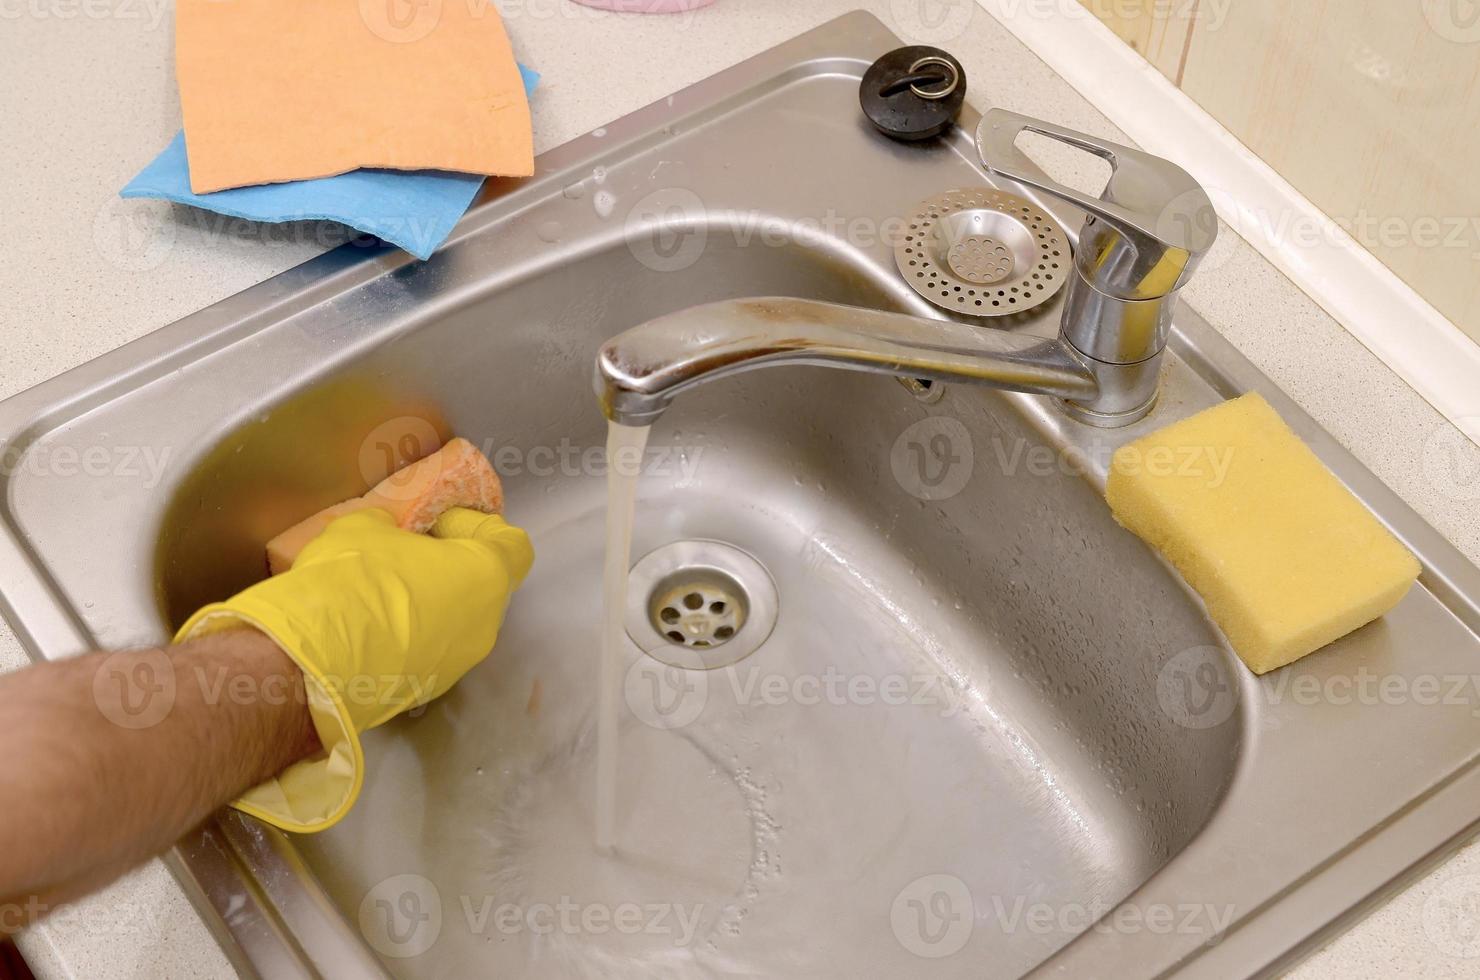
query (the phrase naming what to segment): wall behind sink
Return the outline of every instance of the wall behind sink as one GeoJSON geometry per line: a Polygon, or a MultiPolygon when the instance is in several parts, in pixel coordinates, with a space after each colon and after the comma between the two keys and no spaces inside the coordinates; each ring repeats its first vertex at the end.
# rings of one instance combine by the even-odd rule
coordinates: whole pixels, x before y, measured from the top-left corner
{"type": "Polygon", "coordinates": [[[1079,0],[1084,5],[1465,332],[1480,342],[1480,181],[1473,176],[1480,153],[1480,0],[1079,0]]]}

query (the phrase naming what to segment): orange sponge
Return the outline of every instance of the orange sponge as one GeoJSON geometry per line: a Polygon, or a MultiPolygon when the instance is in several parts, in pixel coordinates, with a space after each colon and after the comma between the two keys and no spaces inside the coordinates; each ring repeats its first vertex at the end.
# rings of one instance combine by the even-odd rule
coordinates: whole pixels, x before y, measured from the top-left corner
{"type": "Polygon", "coordinates": [[[466,507],[488,513],[500,513],[504,504],[501,482],[486,458],[473,444],[462,438],[454,438],[437,451],[391,475],[362,496],[326,508],[277,535],[266,544],[269,572],[274,575],[288,570],[302,549],[337,517],[375,506],[390,513],[399,527],[418,533],[427,532],[443,512],[452,507],[466,507]]]}

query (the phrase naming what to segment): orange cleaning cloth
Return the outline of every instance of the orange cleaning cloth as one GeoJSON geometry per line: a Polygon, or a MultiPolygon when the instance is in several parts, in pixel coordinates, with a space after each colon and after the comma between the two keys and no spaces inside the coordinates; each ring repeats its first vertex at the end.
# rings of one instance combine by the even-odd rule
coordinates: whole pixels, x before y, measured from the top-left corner
{"type": "Polygon", "coordinates": [[[241,186],[318,178],[362,168],[433,169],[502,176],[529,176],[534,170],[531,118],[524,86],[500,15],[488,0],[176,0],[176,60],[192,192],[203,193],[241,186]]]}

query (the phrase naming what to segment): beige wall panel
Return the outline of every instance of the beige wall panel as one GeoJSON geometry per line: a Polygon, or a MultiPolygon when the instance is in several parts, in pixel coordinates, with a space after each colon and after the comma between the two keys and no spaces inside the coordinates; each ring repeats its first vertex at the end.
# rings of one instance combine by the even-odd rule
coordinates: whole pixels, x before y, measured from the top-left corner
{"type": "MultiPolygon", "coordinates": [[[[1195,24],[1182,84],[1186,92],[1451,319],[1480,341],[1480,4],[1474,0],[1201,0],[1203,8],[1195,24]]],[[[1291,224],[1288,215],[1266,218],[1292,237],[1309,232],[1291,224]]]]}
{"type": "Polygon", "coordinates": [[[1142,55],[1164,75],[1175,82],[1179,81],[1197,7],[1201,0],[1078,0],[1082,5],[1110,27],[1123,40],[1142,55]]]}

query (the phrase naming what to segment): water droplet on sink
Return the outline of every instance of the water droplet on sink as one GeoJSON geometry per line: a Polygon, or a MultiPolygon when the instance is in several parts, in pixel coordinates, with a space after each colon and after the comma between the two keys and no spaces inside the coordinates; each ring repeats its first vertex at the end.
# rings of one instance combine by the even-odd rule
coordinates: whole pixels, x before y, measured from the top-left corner
{"type": "Polygon", "coordinates": [[[559,241],[562,233],[562,227],[558,221],[547,221],[540,224],[536,229],[538,237],[545,242],[554,243],[559,241]]]}
{"type": "Polygon", "coordinates": [[[606,180],[608,172],[605,167],[599,166],[593,169],[592,174],[593,178],[597,184],[603,184],[606,180]]]}
{"type": "Polygon", "coordinates": [[[602,127],[593,131],[592,135],[597,138],[601,138],[606,136],[607,132],[606,128],[602,127]]]}
{"type": "Polygon", "coordinates": [[[604,219],[609,218],[616,206],[616,197],[610,192],[602,189],[593,197],[593,205],[598,215],[604,219]]]}
{"type": "Polygon", "coordinates": [[[578,200],[584,197],[585,193],[585,188],[583,183],[574,183],[563,188],[563,196],[568,199],[573,200],[578,200]]]}

